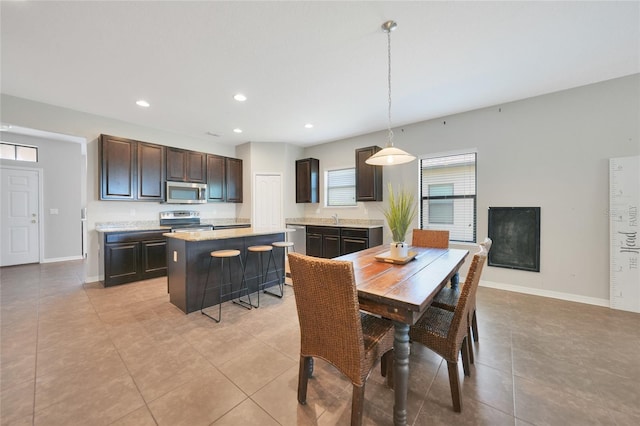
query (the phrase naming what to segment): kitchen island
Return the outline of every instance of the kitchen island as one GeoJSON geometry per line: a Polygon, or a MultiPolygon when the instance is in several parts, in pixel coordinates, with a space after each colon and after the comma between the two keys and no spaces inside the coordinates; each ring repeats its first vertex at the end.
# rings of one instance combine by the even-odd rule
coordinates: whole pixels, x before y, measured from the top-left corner
{"type": "MultiPolygon", "coordinates": [[[[277,241],[284,241],[287,230],[264,230],[252,228],[242,228],[194,232],[164,233],[167,240],[168,289],[170,296],[170,302],[187,314],[200,309],[212,251],[232,249],[240,250],[243,263],[247,252],[247,247],[255,245],[269,245],[277,241]]],[[[284,253],[277,249],[273,252],[276,265],[276,272],[271,264],[266,280],[266,286],[278,285],[284,273],[284,253]]],[[[258,290],[258,261],[252,256],[246,266],[245,278],[250,294],[258,290]]],[[[236,260],[231,258],[231,275],[235,290],[239,289],[242,272],[236,260]]],[[[204,307],[212,306],[220,303],[218,291],[208,291],[204,307]]],[[[221,275],[220,262],[213,262],[210,281],[218,283],[221,275]]],[[[223,296],[222,302],[236,297],[231,295],[223,296]]],[[[225,266],[225,281],[228,281],[228,272],[225,266]]],[[[264,260],[265,268],[267,259],[266,254],[264,260]]]]}

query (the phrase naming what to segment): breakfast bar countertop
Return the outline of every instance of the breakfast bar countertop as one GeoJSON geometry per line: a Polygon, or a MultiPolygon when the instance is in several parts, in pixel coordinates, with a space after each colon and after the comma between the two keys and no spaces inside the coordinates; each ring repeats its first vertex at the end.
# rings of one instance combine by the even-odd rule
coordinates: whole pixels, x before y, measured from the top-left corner
{"type": "Polygon", "coordinates": [[[236,238],[283,233],[293,232],[293,230],[285,229],[250,228],[238,228],[236,229],[227,229],[207,231],[191,232],[173,232],[162,234],[167,237],[190,242],[217,240],[236,238]]]}
{"type": "MultiPolygon", "coordinates": [[[[100,233],[129,232],[153,230],[170,232],[173,227],[160,225],[158,221],[142,221],[120,222],[102,222],[96,223],[95,230],[100,233]]],[[[244,221],[222,220],[217,221],[203,220],[201,225],[211,225],[215,227],[244,226],[250,225],[250,223],[244,221]]]]}
{"type": "Polygon", "coordinates": [[[286,221],[286,225],[324,226],[328,227],[351,228],[357,228],[370,229],[384,227],[384,221],[348,219],[339,219],[337,225],[332,219],[323,219],[303,218],[301,219],[290,219],[286,221]]]}

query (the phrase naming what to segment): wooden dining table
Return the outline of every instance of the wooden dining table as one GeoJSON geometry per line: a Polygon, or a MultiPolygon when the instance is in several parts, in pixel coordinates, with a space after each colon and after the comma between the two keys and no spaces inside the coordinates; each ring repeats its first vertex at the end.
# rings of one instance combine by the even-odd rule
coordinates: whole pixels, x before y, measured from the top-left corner
{"type": "Polygon", "coordinates": [[[409,248],[410,254],[416,257],[402,265],[393,259],[383,259],[388,256],[389,245],[381,245],[335,258],[353,262],[357,290],[361,310],[392,320],[394,324],[394,359],[393,382],[395,400],[393,417],[395,426],[407,424],[407,402],[409,371],[409,328],[423,315],[437,293],[453,278],[457,283],[457,274],[468,254],[468,250],[414,247],[409,248]]]}

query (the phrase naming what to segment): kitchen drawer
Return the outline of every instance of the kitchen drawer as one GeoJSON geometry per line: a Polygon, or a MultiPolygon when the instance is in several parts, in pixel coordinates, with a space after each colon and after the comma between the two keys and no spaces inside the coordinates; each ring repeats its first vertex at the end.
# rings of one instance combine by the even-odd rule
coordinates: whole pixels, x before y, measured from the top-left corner
{"type": "Polygon", "coordinates": [[[315,234],[330,235],[339,236],[340,234],[340,229],[339,227],[317,226],[307,226],[307,233],[315,234]]]}
{"type": "Polygon", "coordinates": [[[342,228],[341,233],[342,237],[368,238],[369,233],[368,229],[358,228],[342,228]]]}
{"type": "Polygon", "coordinates": [[[165,233],[170,232],[170,230],[164,230],[160,231],[156,230],[151,230],[147,231],[120,232],[116,233],[105,233],[105,244],[115,243],[136,242],[142,241],[155,240],[163,240],[166,238],[162,235],[165,233]]]}

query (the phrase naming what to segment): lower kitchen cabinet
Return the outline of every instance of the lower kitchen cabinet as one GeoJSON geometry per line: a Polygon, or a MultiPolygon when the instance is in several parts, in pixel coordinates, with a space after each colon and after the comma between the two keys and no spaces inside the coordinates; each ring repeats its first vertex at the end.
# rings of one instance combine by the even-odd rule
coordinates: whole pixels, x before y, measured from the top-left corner
{"type": "Polygon", "coordinates": [[[340,256],[340,228],[329,227],[323,231],[322,245],[323,257],[328,258],[332,258],[340,256]]]}
{"type": "Polygon", "coordinates": [[[358,251],[363,250],[369,247],[369,230],[363,229],[343,228],[341,231],[342,234],[341,239],[341,254],[346,254],[358,251]]]}
{"type": "Polygon", "coordinates": [[[306,254],[310,256],[323,257],[322,228],[318,227],[309,227],[308,225],[306,235],[306,254]]]}
{"type": "Polygon", "coordinates": [[[307,255],[325,258],[331,258],[340,256],[340,228],[336,227],[314,226],[307,226],[306,249],[307,255]]]}
{"type": "Polygon", "coordinates": [[[104,254],[104,287],[164,276],[167,274],[166,255],[166,239],[162,234],[167,231],[134,231],[132,232],[119,232],[105,233],[103,246],[104,254]]]}
{"type": "Polygon", "coordinates": [[[327,258],[332,258],[382,244],[382,227],[374,228],[354,228],[330,226],[307,226],[306,233],[306,254],[312,256],[327,258]]]}

